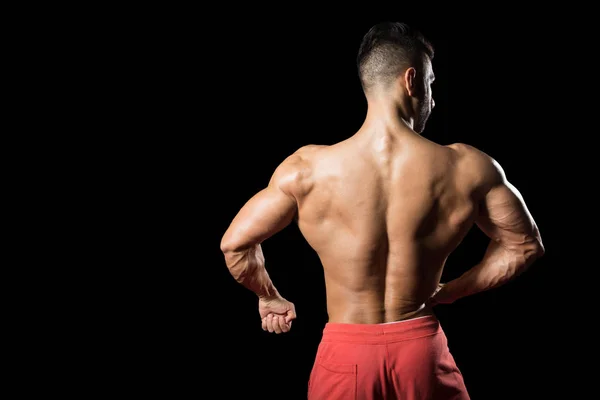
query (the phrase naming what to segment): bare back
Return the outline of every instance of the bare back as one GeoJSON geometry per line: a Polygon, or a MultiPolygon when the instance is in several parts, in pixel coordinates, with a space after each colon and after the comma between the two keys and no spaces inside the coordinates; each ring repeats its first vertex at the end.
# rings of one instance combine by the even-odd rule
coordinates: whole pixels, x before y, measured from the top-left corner
{"type": "Polygon", "coordinates": [[[395,321],[432,312],[424,304],[438,285],[446,259],[461,241],[472,226],[477,212],[477,193],[480,183],[471,173],[459,146],[441,146],[416,135],[408,135],[401,138],[389,136],[375,140],[371,137],[355,137],[332,146],[312,146],[299,152],[302,175],[302,190],[295,194],[298,204],[298,226],[308,242],[317,253],[323,265],[327,296],[327,305],[330,322],[360,323],[377,323],[395,321]]]}

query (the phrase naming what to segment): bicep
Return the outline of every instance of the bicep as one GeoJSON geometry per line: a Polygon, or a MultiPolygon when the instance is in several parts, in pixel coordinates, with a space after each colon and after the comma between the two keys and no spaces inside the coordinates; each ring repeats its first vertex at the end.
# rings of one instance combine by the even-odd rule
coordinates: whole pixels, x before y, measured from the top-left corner
{"type": "Polygon", "coordinates": [[[231,223],[222,240],[222,246],[234,249],[244,249],[260,243],[281,230],[291,223],[294,217],[297,209],[295,199],[285,193],[275,184],[271,183],[269,186],[259,192],[249,199],[246,203],[240,210],[231,223]]]}

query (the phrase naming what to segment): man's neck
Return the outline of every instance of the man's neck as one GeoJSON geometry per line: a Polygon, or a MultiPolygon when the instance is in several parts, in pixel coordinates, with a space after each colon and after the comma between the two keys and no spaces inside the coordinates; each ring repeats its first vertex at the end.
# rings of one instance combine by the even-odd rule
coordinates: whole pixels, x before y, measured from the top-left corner
{"type": "Polygon", "coordinates": [[[419,134],[413,130],[413,121],[397,104],[390,102],[370,102],[368,106],[367,114],[359,132],[370,132],[371,134],[382,135],[402,136],[419,134]]]}

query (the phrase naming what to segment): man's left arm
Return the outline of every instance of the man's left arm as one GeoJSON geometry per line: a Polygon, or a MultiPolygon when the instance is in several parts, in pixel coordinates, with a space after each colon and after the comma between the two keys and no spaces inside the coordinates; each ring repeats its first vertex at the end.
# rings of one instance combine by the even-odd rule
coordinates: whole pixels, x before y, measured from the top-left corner
{"type": "Polygon", "coordinates": [[[262,300],[268,300],[280,297],[265,268],[265,261],[261,246],[262,242],[290,224],[297,212],[297,203],[294,197],[287,190],[283,191],[297,178],[294,166],[288,158],[275,171],[267,187],[256,194],[242,207],[231,223],[224,235],[221,242],[221,249],[224,254],[227,267],[234,278],[241,284],[253,292],[262,300]]]}

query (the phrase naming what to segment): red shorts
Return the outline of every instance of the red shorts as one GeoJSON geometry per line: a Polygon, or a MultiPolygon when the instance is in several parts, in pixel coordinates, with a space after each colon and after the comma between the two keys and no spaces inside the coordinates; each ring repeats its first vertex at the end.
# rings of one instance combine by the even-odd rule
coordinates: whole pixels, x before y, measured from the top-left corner
{"type": "Polygon", "coordinates": [[[469,396],[461,374],[449,350],[446,337],[437,319],[433,315],[385,324],[352,324],[326,323],[308,384],[308,400],[362,400],[375,399],[434,400],[439,399],[468,400],[469,396]]]}

